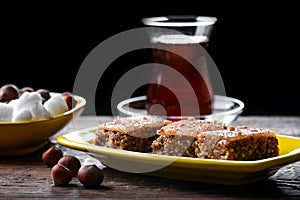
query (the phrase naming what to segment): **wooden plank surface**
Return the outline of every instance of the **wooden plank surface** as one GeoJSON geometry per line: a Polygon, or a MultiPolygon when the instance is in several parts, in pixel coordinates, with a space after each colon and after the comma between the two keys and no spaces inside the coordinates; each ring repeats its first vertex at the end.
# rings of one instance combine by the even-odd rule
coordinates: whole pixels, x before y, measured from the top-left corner
{"type": "MultiPolygon", "coordinates": [[[[282,168],[273,176],[265,180],[245,185],[237,186],[220,185],[194,182],[188,182],[152,177],[139,174],[134,174],[117,171],[109,168],[104,168],[104,181],[102,185],[99,189],[85,189],[75,177],[68,187],[55,187],[52,182],[50,174],[51,169],[43,164],[41,160],[41,154],[50,146],[46,146],[38,151],[26,156],[18,157],[4,157],[0,158],[0,198],[7,199],[21,198],[28,199],[35,199],[48,198],[55,199],[59,198],[68,199],[77,199],[92,198],[96,197],[100,199],[185,199],[189,198],[202,199],[263,199],[300,199],[300,162],[293,163],[282,168]]],[[[293,136],[300,137],[300,117],[270,116],[258,117],[260,116],[253,116],[249,117],[240,117],[233,125],[247,125],[255,127],[271,128],[276,129],[279,133],[293,136]]],[[[91,127],[111,119],[110,117],[94,117],[82,116],[73,123],[71,123],[52,138],[50,140],[54,142],[57,136],[78,129],[91,127]]],[[[63,147],[58,145],[66,154],[77,156],[83,164],[89,163],[93,163],[101,167],[101,163],[86,153],[63,147]]]]}

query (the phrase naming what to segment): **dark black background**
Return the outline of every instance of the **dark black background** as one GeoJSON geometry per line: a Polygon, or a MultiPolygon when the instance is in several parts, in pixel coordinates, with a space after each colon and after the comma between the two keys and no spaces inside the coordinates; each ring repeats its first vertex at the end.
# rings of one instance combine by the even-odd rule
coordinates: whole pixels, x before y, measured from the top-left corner
{"type": "MultiPolygon", "coordinates": [[[[49,3],[17,3],[1,6],[1,75],[0,84],[13,83],[20,87],[29,86],[37,89],[42,87],[56,92],[71,91],[78,69],[91,50],[104,40],[118,33],[133,28],[142,27],[141,18],[154,16],[188,14],[193,15],[216,16],[218,20],[214,29],[208,51],[218,67],[224,81],[227,95],[242,100],[245,104],[245,109],[243,115],[300,115],[300,107],[299,76],[297,72],[299,65],[299,33],[297,29],[299,16],[296,5],[285,2],[264,4],[252,1],[235,4],[227,4],[214,1],[183,1],[179,3],[172,1],[163,3],[159,1],[121,2],[111,2],[96,4],[79,2],[60,3],[49,3]]],[[[99,89],[97,93],[96,106],[98,114],[110,114],[110,93],[119,76],[127,70],[150,59],[142,52],[126,56],[111,66],[99,83],[99,89]]]]}

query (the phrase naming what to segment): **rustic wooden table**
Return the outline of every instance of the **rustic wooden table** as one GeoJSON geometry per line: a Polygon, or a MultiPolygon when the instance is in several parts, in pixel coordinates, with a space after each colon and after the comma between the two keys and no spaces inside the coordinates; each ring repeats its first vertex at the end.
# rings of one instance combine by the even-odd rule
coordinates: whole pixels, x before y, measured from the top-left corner
{"type": "MultiPolygon", "coordinates": [[[[282,168],[273,176],[265,180],[245,185],[238,186],[220,185],[192,182],[186,182],[146,176],[139,174],[134,174],[117,171],[109,168],[104,168],[104,180],[100,189],[85,189],[75,177],[67,187],[54,187],[51,179],[50,172],[51,168],[44,165],[41,160],[41,154],[50,146],[46,146],[38,151],[26,156],[16,157],[2,157],[0,161],[0,198],[9,199],[21,198],[28,199],[33,199],[48,198],[55,199],[59,198],[68,199],[94,198],[105,199],[113,199],[117,198],[132,199],[185,199],[189,198],[202,199],[210,198],[213,199],[259,199],[263,198],[270,199],[300,199],[300,162],[293,163],[282,168]]],[[[255,127],[272,128],[277,130],[279,134],[290,135],[300,137],[300,117],[252,116],[241,116],[233,125],[247,125],[255,127]]],[[[71,123],[53,137],[52,136],[51,141],[55,141],[58,135],[66,133],[76,129],[87,128],[95,125],[95,117],[82,116],[75,123],[71,123]]],[[[66,154],[74,155],[78,156],[83,164],[88,163],[94,163],[101,167],[101,163],[90,156],[86,153],[59,146],[66,154]]],[[[111,117],[103,116],[97,118],[101,123],[111,119],[111,117]]],[[[52,143],[49,145],[58,145],[52,143]]]]}

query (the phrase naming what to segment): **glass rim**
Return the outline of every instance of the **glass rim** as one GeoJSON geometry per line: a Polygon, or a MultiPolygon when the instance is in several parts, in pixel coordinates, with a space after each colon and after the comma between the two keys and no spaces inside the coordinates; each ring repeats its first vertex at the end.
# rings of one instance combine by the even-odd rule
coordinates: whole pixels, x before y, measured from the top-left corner
{"type": "MultiPolygon", "coordinates": [[[[186,118],[193,117],[197,118],[210,119],[214,117],[218,117],[222,116],[225,118],[232,115],[236,115],[237,116],[242,113],[243,110],[245,106],[244,102],[238,99],[231,97],[219,95],[214,95],[215,102],[216,101],[220,101],[225,104],[227,102],[233,103],[236,105],[235,106],[229,109],[223,110],[218,110],[216,109],[214,113],[205,115],[183,116],[161,116],[155,115],[158,117],[173,119],[181,119],[186,118]]],[[[145,113],[143,113],[137,112],[133,110],[129,110],[126,106],[133,102],[144,101],[147,99],[147,96],[137,96],[139,97],[135,97],[128,99],[122,101],[117,104],[117,109],[120,115],[127,116],[145,115],[145,113]]],[[[146,115],[148,115],[147,112],[146,115]]]]}
{"type": "Polygon", "coordinates": [[[206,26],[216,24],[214,23],[218,20],[217,19],[216,17],[206,16],[199,16],[181,15],[173,15],[175,16],[171,16],[151,17],[147,17],[142,19],[143,24],[146,25],[150,26],[169,27],[182,27],[201,26],[206,26]],[[189,19],[195,20],[196,21],[191,21],[189,22],[184,20],[189,19]],[[179,20],[175,22],[169,20],[175,20],[174,19],[179,20]]]}

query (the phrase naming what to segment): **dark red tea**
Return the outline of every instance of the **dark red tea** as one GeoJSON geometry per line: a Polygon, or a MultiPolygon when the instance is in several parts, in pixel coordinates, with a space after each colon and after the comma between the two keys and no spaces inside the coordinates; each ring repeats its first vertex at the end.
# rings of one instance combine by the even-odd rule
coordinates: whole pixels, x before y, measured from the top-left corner
{"type": "Polygon", "coordinates": [[[207,69],[205,56],[199,53],[199,43],[206,49],[208,45],[208,39],[203,37],[195,43],[192,43],[172,38],[171,40],[166,37],[163,40],[157,41],[153,44],[153,50],[154,66],[152,78],[152,82],[149,86],[147,94],[146,108],[149,114],[153,115],[182,116],[190,116],[211,114],[212,110],[213,94],[207,69]],[[188,59],[185,59],[180,55],[171,52],[178,49],[180,49],[181,53],[188,59]],[[170,67],[164,67],[154,64],[157,63],[163,64],[170,67]],[[189,61],[193,61],[198,66],[193,66],[189,61]],[[162,50],[163,48],[167,50],[162,50]]]}

